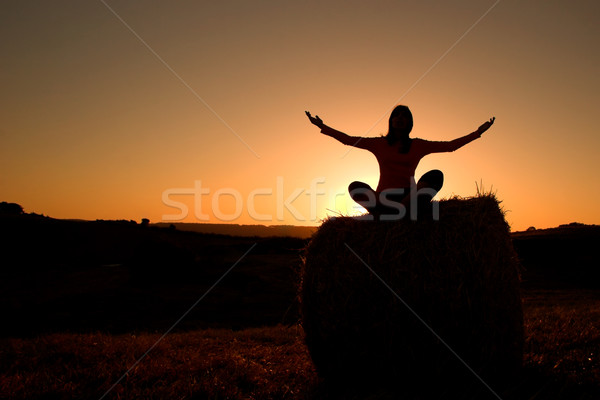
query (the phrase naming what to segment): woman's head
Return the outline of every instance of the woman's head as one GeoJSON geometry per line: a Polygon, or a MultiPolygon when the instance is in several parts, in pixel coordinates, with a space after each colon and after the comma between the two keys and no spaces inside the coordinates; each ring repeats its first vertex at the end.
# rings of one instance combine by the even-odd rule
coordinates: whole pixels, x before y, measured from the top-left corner
{"type": "Polygon", "coordinates": [[[411,139],[410,141],[409,135],[413,127],[413,119],[412,114],[407,106],[401,105],[395,107],[390,116],[389,121],[389,129],[386,138],[389,144],[392,145],[399,141],[401,142],[400,152],[407,152],[410,147],[411,139]]]}
{"type": "Polygon", "coordinates": [[[408,107],[403,105],[400,105],[395,107],[390,116],[389,121],[389,128],[388,135],[393,134],[398,136],[398,138],[409,135],[412,129],[413,125],[413,119],[412,114],[408,107]]]}

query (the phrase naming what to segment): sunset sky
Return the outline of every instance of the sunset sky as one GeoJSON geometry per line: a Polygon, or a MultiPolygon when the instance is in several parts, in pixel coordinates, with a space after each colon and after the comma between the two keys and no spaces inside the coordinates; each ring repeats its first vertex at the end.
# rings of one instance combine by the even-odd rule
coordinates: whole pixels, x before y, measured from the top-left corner
{"type": "Polygon", "coordinates": [[[482,138],[453,153],[427,156],[417,170],[417,177],[432,168],[445,172],[445,185],[437,198],[475,195],[477,183],[497,193],[513,230],[550,227],[572,222],[600,224],[599,202],[600,140],[598,121],[600,101],[600,1],[553,1],[283,1],[4,1],[0,13],[0,201],[17,202],[28,212],[42,213],[56,218],[178,220],[182,203],[189,209],[184,222],[316,225],[328,215],[357,213],[345,190],[352,180],[362,180],[376,187],[379,173],[375,158],[365,150],[351,149],[320,133],[304,116],[305,109],[319,115],[330,126],[356,136],[377,136],[386,132],[389,113],[397,103],[410,106],[415,122],[412,137],[446,141],[470,133],[493,115],[497,122],[482,138]]]}

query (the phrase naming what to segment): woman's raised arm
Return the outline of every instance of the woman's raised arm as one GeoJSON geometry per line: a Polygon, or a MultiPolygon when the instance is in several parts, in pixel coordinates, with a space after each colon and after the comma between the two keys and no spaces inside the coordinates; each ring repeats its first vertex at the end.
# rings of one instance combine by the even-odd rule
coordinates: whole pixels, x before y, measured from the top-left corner
{"type": "Polygon", "coordinates": [[[362,138],[350,136],[340,131],[338,131],[324,124],[320,117],[317,115],[314,117],[312,117],[309,111],[305,111],[305,112],[311,123],[320,128],[322,133],[335,139],[346,145],[356,146],[360,142],[362,138]]]}
{"type": "Polygon", "coordinates": [[[460,148],[474,140],[480,138],[482,134],[488,130],[495,121],[495,117],[493,117],[488,121],[483,124],[475,131],[469,134],[459,138],[450,141],[444,142],[427,142],[429,145],[428,153],[447,152],[452,152],[460,148]]]}

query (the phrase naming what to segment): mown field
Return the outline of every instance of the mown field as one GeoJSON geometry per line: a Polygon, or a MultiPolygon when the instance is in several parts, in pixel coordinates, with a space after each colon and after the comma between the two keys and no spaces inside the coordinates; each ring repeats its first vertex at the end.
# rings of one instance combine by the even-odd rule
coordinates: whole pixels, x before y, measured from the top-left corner
{"type": "MultiPolygon", "coordinates": [[[[106,394],[107,399],[151,398],[160,399],[278,399],[337,398],[334,389],[321,387],[302,339],[302,329],[298,325],[280,326],[249,328],[238,331],[227,329],[205,329],[167,335],[127,375],[123,376],[162,336],[158,333],[119,334],[94,333],[63,333],[47,334],[32,338],[2,339],[0,389],[3,398],[26,399],[71,398],[100,398],[106,394]]],[[[600,359],[597,354],[600,347],[600,296],[597,291],[563,290],[526,290],[524,297],[526,336],[525,365],[522,377],[512,385],[510,391],[500,394],[504,399],[592,399],[600,397],[600,359]]]]}
{"type": "MultiPolygon", "coordinates": [[[[110,399],[150,398],[163,399],[303,399],[366,398],[351,381],[344,387],[329,387],[320,382],[307,353],[299,321],[295,287],[302,248],[307,241],[291,238],[241,238],[144,228],[136,224],[67,222],[43,220],[15,221],[2,221],[1,311],[4,320],[0,342],[0,398],[29,399],[105,398],[110,399]],[[162,336],[202,295],[207,294],[167,336],[162,336]],[[212,290],[212,286],[230,267],[235,266],[212,290]]],[[[524,372],[499,395],[504,399],[600,399],[600,294],[593,265],[583,265],[590,260],[590,244],[598,243],[594,232],[575,237],[564,230],[560,235],[541,232],[515,238],[515,246],[523,260],[523,299],[526,334],[524,372]]],[[[373,387],[368,398],[397,398],[403,387],[399,381],[393,392],[373,387]]],[[[498,398],[482,389],[473,398],[498,398]]]]}

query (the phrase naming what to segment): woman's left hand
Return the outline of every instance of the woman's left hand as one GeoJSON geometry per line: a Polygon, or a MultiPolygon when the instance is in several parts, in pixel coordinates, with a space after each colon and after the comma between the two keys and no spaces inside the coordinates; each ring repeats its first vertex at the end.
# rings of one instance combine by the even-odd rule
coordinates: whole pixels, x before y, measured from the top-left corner
{"type": "Polygon", "coordinates": [[[491,119],[483,124],[478,128],[477,133],[480,135],[487,131],[495,121],[495,117],[492,117],[491,119]]]}

